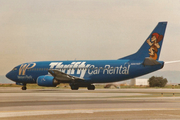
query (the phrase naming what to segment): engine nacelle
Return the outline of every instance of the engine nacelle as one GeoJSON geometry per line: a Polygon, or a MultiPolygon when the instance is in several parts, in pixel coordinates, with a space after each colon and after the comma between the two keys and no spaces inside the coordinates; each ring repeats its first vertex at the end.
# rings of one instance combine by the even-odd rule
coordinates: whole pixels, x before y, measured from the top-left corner
{"type": "Polygon", "coordinates": [[[39,86],[53,87],[56,87],[60,82],[55,79],[53,79],[55,78],[51,76],[47,76],[43,75],[45,76],[40,76],[36,79],[38,80],[36,81],[39,86]]]}

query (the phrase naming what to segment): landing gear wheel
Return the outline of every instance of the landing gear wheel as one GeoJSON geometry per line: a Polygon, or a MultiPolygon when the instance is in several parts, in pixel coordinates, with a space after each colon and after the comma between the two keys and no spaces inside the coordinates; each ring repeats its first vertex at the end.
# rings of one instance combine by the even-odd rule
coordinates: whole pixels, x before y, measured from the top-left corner
{"type": "Polygon", "coordinates": [[[23,85],[22,90],[26,90],[27,89],[25,85],[24,87],[23,85]]]}
{"type": "Polygon", "coordinates": [[[24,90],[28,89],[26,88],[26,84],[23,84],[23,87],[20,89],[24,90]]]}
{"type": "Polygon", "coordinates": [[[94,85],[90,85],[86,88],[89,90],[95,90],[95,86],[94,85]]]}
{"type": "Polygon", "coordinates": [[[72,85],[71,88],[71,90],[78,90],[80,88],[78,86],[72,85]]]}

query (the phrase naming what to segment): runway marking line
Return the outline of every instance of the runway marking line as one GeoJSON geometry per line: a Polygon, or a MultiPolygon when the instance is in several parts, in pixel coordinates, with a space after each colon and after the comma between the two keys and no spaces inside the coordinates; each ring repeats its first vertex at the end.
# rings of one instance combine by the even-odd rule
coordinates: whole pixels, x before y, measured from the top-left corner
{"type": "Polygon", "coordinates": [[[173,115],[165,114],[161,114],[159,115],[165,116],[176,117],[180,117],[180,115],[173,115]]]}
{"type": "Polygon", "coordinates": [[[180,110],[180,108],[137,108],[139,109],[135,108],[110,108],[106,109],[76,109],[68,110],[70,109],[62,110],[35,110],[19,111],[4,111],[0,112],[0,118],[11,117],[30,116],[41,115],[45,115],[62,114],[67,114],[72,113],[70,114],[77,113],[87,113],[104,112],[112,112],[129,111],[150,111],[154,110],[152,111],[165,110],[180,110]]]}

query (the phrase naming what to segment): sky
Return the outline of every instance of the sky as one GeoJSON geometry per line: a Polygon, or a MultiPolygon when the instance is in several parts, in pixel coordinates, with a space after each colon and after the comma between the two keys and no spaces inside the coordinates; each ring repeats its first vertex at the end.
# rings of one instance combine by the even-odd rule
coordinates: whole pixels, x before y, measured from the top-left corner
{"type": "MultiPolygon", "coordinates": [[[[166,32],[162,49],[161,51],[160,60],[167,61],[180,60],[180,6],[180,0],[112,0],[0,0],[0,67],[0,75],[4,75],[17,65],[27,62],[39,61],[56,60],[94,60],[117,59],[136,52],[147,38],[159,21],[168,21],[166,32]]],[[[168,64],[161,71],[180,71],[180,63],[168,64]]]]}

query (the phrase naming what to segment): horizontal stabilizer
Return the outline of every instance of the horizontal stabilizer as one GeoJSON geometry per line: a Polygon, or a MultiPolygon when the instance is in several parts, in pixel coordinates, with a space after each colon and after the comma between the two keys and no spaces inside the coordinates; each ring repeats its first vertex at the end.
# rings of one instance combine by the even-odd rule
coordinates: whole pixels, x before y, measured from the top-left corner
{"type": "Polygon", "coordinates": [[[165,64],[174,63],[180,62],[180,60],[176,60],[178,61],[171,61],[165,62],[165,64]]]}
{"type": "Polygon", "coordinates": [[[144,66],[151,66],[161,64],[155,60],[154,59],[150,57],[146,57],[143,63],[144,66]]]}

